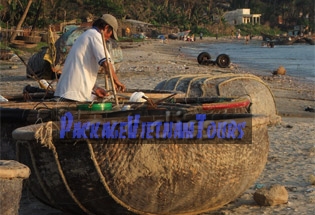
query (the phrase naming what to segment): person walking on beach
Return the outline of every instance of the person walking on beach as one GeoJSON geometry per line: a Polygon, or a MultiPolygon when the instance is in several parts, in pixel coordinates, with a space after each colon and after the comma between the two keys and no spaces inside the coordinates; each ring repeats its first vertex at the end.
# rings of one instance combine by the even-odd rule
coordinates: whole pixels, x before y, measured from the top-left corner
{"type": "MultiPolygon", "coordinates": [[[[102,98],[106,96],[107,94],[106,90],[95,85],[96,83],[99,65],[100,66],[104,67],[107,73],[111,73],[114,81],[115,87],[117,90],[124,91],[126,87],[119,80],[116,74],[112,63],[107,64],[106,55],[104,49],[102,37],[104,36],[105,40],[109,40],[111,38],[118,40],[117,31],[118,27],[118,23],[115,17],[109,14],[105,14],[93,23],[92,28],[86,31],[77,38],[70,51],[66,59],[63,70],[55,90],[55,96],[64,99],[82,102],[87,101],[92,101],[95,96],[102,98]]],[[[107,49],[106,51],[110,62],[110,56],[107,49]]]]}

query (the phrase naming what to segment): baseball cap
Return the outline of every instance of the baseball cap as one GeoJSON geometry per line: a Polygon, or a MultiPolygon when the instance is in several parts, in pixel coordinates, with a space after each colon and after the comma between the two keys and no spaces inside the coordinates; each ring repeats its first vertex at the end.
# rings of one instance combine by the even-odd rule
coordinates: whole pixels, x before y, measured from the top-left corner
{"type": "Polygon", "coordinates": [[[101,18],[109,25],[113,28],[113,35],[114,39],[118,41],[117,31],[118,29],[118,24],[117,19],[113,16],[109,14],[103,14],[101,18]]]}

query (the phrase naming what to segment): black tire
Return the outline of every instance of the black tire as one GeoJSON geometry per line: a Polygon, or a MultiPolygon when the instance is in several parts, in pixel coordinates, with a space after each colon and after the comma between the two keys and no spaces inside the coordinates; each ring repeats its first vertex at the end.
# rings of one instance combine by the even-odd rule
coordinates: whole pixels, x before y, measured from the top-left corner
{"type": "Polygon", "coordinates": [[[199,54],[197,58],[198,63],[203,65],[208,64],[208,63],[211,58],[210,54],[207,52],[203,52],[199,54]]]}
{"type": "Polygon", "coordinates": [[[228,55],[224,54],[221,54],[217,57],[216,62],[216,63],[219,67],[224,68],[228,67],[230,64],[230,59],[228,55]]]}

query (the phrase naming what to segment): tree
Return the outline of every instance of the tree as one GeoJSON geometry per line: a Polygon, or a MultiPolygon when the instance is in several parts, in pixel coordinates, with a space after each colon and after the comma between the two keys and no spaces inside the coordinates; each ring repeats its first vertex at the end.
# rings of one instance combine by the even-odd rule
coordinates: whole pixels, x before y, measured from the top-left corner
{"type": "Polygon", "coordinates": [[[28,2],[24,12],[17,26],[15,31],[12,34],[10,38],[10,42],[13,42],[15,39],[17,35],[17,31],[21,29],[21,27],[25,20],[27,14],[32,3],[32,0],[28,0],[28,2]]]}

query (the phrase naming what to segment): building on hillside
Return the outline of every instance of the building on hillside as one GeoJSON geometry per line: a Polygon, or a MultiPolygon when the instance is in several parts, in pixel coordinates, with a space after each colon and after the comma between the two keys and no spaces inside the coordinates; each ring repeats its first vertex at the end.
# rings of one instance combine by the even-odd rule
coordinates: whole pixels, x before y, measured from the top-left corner
{"type": "Polygon", "coordinates": [[[242,9],[238,9],[233,11],[229,11],[224,14],[224,17],[227,22],[232,25],[247,24],[260,24],[260,22],[261,14],[250,14],[250,9],[246,8],[242,9]]]}

